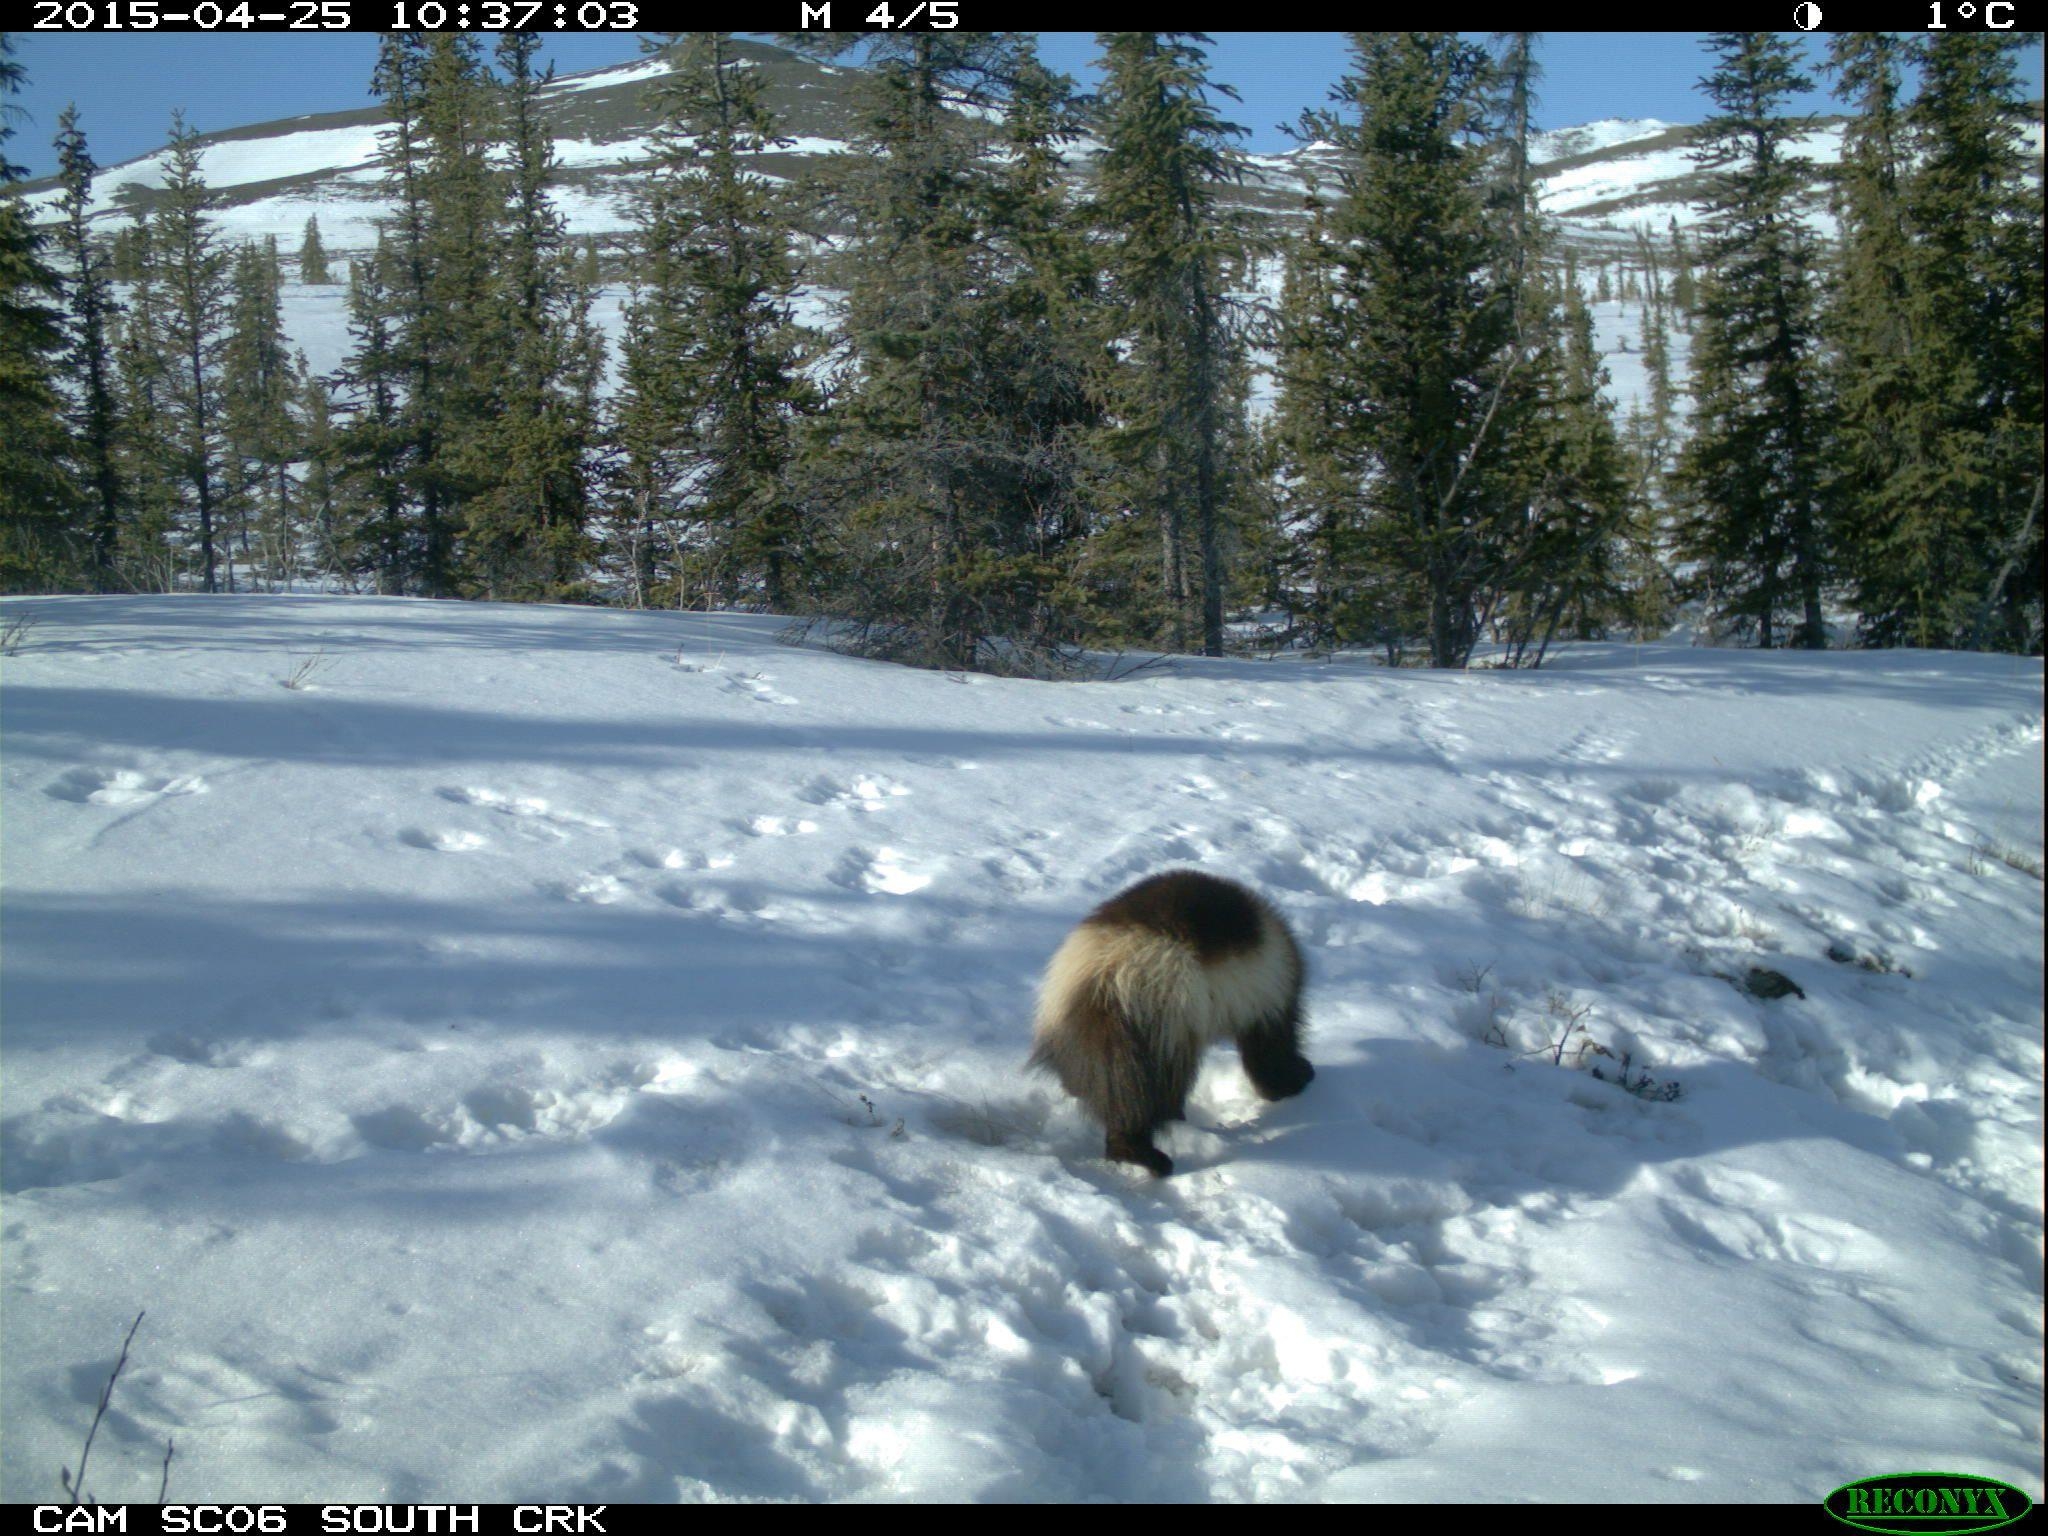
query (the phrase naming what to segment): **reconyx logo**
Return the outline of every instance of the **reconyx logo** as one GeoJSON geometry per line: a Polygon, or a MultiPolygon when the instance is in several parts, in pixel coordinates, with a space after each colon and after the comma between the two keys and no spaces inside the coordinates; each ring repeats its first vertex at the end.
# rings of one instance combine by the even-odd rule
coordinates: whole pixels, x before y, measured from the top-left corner
{"type": "Polygon", "coordinates": [[[1838,1520],[1862,1530],[1889,1533],[1939,1533],[1950,1536],[1994,1530],[2022,1518],[2032,1505],[2027,1495],[2010,1484],[1970,1474],[1922,1472],[1871,1477],[1842,1486],[1825,1498],[1824,1507],[1838,1520]]]}

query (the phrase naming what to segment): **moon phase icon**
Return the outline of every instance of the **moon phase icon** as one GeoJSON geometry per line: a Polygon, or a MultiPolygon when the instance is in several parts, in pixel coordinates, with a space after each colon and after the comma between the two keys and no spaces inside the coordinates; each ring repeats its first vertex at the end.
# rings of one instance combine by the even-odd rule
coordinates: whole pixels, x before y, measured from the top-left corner
{"type": "Polygon", "coordinates": [[[1821,8],[1810,0],[1805,0],[1795,10],[1795,22],[1802,30],[1813,31],[1819,26],[1822,20],[1821,8]]]}

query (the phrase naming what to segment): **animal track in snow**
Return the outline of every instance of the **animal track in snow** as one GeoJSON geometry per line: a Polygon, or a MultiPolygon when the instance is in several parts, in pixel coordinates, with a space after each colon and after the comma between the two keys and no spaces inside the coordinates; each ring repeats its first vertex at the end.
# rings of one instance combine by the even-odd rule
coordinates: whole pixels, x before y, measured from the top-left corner
{"type": "Polygon", "coordinates": [[[908,787],[880,775],[861,775],[844,785],[839,781],[822,776],[813,780],[800,794],[800,798],[814,805],[863,812],[875,812],[885,809],[893,799],[910,795],[908,787]]]}
{"type": "Polygon", "coordinates": [[[203,793],[209,789],[206,779],[198,775],[159,777],[128,769],[101,769],[81,767],[68,770],[45,790],[51,797],[73,802],[118,806],[142,804],[164,796],[203,793]]]}
{"type": "Polygon", "coordinates": [[[678,848],[656,849],[642,847],[629,850],[628,856],[633,862],[646,869],[664,869],[671,870],[705,867],[702,854],[691,855],[678,848]]]}
{"type": "Polygon", "coordinates": [[[131,1413],[146,1424],[174,1426],[180,1439],[192,1428],[203,1438],[272,1435],[296,1441],[343,1431],[361,1430],[376,1421],[371,1392],[297,1367],[277,1367],[253,1361],[243,1365],[217,1355],[186,1355],[124,1380],[124,1397],[131,1401],[131,1413]]]}
{"type": "Polygon", "coordinates": [[[680,911],[705,915],[729,922],[748,924],[759,922],[816,921],[816,913],[806,904],[774,896],[763,889],[746,882],[727,884],[687,884],[677,881],[662,884],[650,892],[656,899],[680,911]]]}
{"type": "Polygon", "coordinates": [[[537,797],[508,795],[487,788],[473,787],[444,787],[437,792],[442,799],[459,804],[471,805],[511,817],[535,820],[557,826],[604,828],[609,823],[577,812],[553,808],[547,800],[537,797]]]}
{"type": "Polygon", "coordinates": [[[1406,887],[1407,882],[1397,879],[1380,869],[1367,867],[1357,856],[1344,849],[1332,849],[1321,853],[1306,850],[1301,857],[1302,867],[1327,891],[1353,901],[1383,905],[1397,897],[1406,887]]]}
{"type": "Polygon", "coordinates": [[[1633,743],[1633,733],[1588,727],[1578,732],[1557,754],[1560,759],[1569,762],[1593,764],[1617,761],[1627,756],[1633,743]]]}
{"type": "Polygon", "coordinates": [[[1063,729],[1133,736],[1138,734],[1138,727],[1074,716],[1055,716],[1049,715],[1044,717],[1047,724],[1063,729]]]}
{"type": "Polygon", "coordinates": [[[227,1068],[246,1064],[249,1054],[245,1047],[225,1045],[218,1041],[172,1031],[166,1031],[150,1036],[146,1042],[147,1049],[152,1053],[191,1065],[212,1068],[227,1068]]]}
{"type": "Polygon", "coordinates": [[[1263,734],[1236,723],[1225,723],[1202,728],[1202,733],[1220,741],[1230,743],[1253,743],[1264,739],[1263,734]]]}
{"type": "Polygon", "coordinates": [[[920,890],[932,883],[933,876],[914,871],[904,864],[902,855],[884,846],[870,854],[858,848],[850,849],[831,878],[843,887],[864,890],[872,894],[908,895],[920,890]]]}
{"type": "Polygon", "coordinates": [[[739,824],[741,830],[758,837],[774,837],[815,833],[819,825],[811,820],[767,815],[758,815],[747,818],[739,824]]]}
{"type": "Polygon", "coordinates": [[[623,900],[629,893],[628,889],[616,876],[598,872],[590,872],[569,881],[543,882],[539,888],[548,893],[573,902],[601,905],[608,905],[623,900]]]}
{"type": "Polygon", "coordinates": [[[516,1082],[484,1084],[464,1095],[458,1103],[443,1105],[400,1104],[350,1117],[352,1125],[364,1144],[381,1150],[413,1152],[448,1151],[491,1152],[534,1139],[581,1139],[601,1130],[619,1117],[641,1091],[661,1082],[659,1070],[642,1065],[615,1069],[596,1082],[564,1087],[537,1086],[516,1082]]]}
{"type": "Polygon", "coordinates": [[[664,871],[717,871],[732,868],[737,861],[732,853],[707,853],[701,850],[661,849],[639,847],[628,851],[627,858],[632,864],[642,869],[664,871]]]}
{"type": "Polygon", "coordinates": [[[706,896],[695,888],[678,882],[670,882],[654,888],[652,892],[656,899],[679,910],[692,912],[709,909],[710,904],[706,896]]]}
{"type": "Polygon", "coordinates": [[[100,1090],[48,1102],[37,1116],[16,1115],[0,1125],[0,1191],[12,1194],[28,1189],[66,1186],[117,1179],[137,1168],[161,1168],[187,1156],[209,1159],[225,1156],[295,1161],[314,1155],[315,1150],[288,1126],[237,1109],[228,1113],[166,1116],[162,1109],[125,1093],[100,1090]]]}
{"type": "Polygon", "coordinates": [[[1159,829],[1153,832],[1119,839],[1098,862],[1098,882],[1105,885],[1119,884],[1135,877],[1150,874],[1169,864],[1204,865],[1219,856],[1218,846],[1196,825],[1181,823],[1159,829]]]}
{"type": "Polygon", "coordinates": [[[1455,773],[1463,774],[1460,761],[1469,751],[1469,743],[1463,733],[1450,723],[1452,705],[1450,701],[1438,699],[1420,699],[1411,703],[1405,711],[1406,722],[1421,745],[1444,765],[1455,773]]]}
{"type": "Polygon", "coordinates": [[[798,701],[772,688],[772,677],[762,673],[742,673],[730,671],[721,661],[702,663],[685,659],[680,653],[662,656],[677,672],[716,678],[723,688],[761,702],[780,705],[792,705],[798,701]]]}
{"type": "Polygon", "coordinates": [[[773,688],[769,679],[759,674],[745,675],[734,674],[726,677],[722,683],[727,689],[763,703],[778,705],[794,705],[797,700],[773,688]]]}
{"type": "Polygon", "coordinates": [[[428,851],[447,853],[463,853],[475,851],[488,846],[488,840],[476,833],[462,830],[444,830],[410,827],[401,830],[397,835],[400,841],[412,847],[428,851]]]}
{"type": "Polygon", "coordinates": [[[1002,849],[992,853],[983,859],[983,868],[1000,887],[1011,895],[1021,895],[1044,887],[1050,883],[1044,859],[1035,854],[1020,850],[1002,849]]]}
{"type": "Polygon", "coordinates": [[[1669,1181],[1684,1193],[1666,1193],[1658,1202],[1671,1229],[1699,1248],[1745,1262],[1763,1260],[1821,1268],[1881,1273],[1892,1256],[1887,1245],[1876,1235],[1852,1223],[1813,1213],[1771,1209],[1784,1204],[1786,1196],[1770,1181],[1736,1171],[1697,1167],[1679,1169],[1669,1181]]]}

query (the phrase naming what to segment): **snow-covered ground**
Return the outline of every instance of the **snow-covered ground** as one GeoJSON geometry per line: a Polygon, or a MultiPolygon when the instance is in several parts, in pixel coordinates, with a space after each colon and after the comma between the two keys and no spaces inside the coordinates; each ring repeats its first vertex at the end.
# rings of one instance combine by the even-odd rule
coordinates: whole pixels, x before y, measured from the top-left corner
{"type": "Polygon", "coordinates": [[[1655,119],[1602,119],[1590,123],[1537,133],[1531,144],[1531,159],[1541,164],[1583,155],[1667,133],[1677,125],[1655,119]]]}
{"type": "MultiPolygon", "coordinates": [[[[1643,348],[1648,318],[1643,300],[1594,301],[1588,294],[1589,307],[1594,324],[1595,346],[1609,375],[1605,395],[1614,408],[1616,427],[1624,426],[1631,411],[1650,409],[1651,389],[1643,348]]],[[[1688,395],[1692,334],[1667,323],[1666,340],[1670,375],[1675,395],[1673,429],[1684,430],[1690,403],[1688,395]]],[[[1591,279],[1582,274],[1582,286],[1590,287],[1591,279]]]]}
{"type": "Polygon", "coordinates": [[[1540,674],[1391,672],[1358,662],[1181,661],[1115,683],[1049,684],[918,673],[775,644],[771,620],[366,599],[185,597],[10,600],[37,623],[4,668],[4,1099],[0,1099],[0,1494],[55,1497],[129,1320],[149,1309],[91,1463],[101,1500],[152,1496],[167,1436],[174,1499],[1816,1499],[1851,1477],[1929,1467],[2042,1486],[2042,666],[2008,657],[1573,646],[1540,674]],[[1033,979],[1070,923],[1124,882],[1178,864],[1251,880],[1286,913],[1311,959],[1312,1088],[1263,1106],[1227,1051],[1204,1070],[1166,1182],[1099,1160],[1100,1137],[1052,1084],[1022,1072],[1033,979]],[[1574,1017],[1583,1036],[1683,1090],[1675,1103],[1635,1096],[1541,1050],[1574,1017]],[[1803,990],[1768,1002],[1741,985],[1757,967],[1803,990]]]}

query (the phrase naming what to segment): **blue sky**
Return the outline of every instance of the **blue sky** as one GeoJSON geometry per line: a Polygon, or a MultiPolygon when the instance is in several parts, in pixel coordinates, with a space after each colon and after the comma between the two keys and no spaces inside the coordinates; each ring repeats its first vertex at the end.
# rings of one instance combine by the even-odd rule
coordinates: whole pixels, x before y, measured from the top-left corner
{"type": "MultiPolygon", "coordinates": [[[[148,35],[14,33],[17,56],[28,76],[9,156],[41,176],[56,168],[50,141],[63,105],[76,101],[96,160],[108,166],[161,146],[174,107],[202,132],[306,113],[364,106],[377,38],[370,34],[148,35]]],[[[1687,33],[1546,33],[1540,126],[1557,127],[1609,117],[1695,121],[1705,114],[1695,84],[1706,68],[1698,37],[1687,33]]],[[[1347,60],[1341,33],[1216,33],[1211,56],[1214,78],[1237,88],[1243,98],[1227,115],[1250,130],[1245,147],[1265,152],[1288,146],[1277,125],[1322,102],[1347,60]]],[[[549,38],[554,64],[563,73],[631,60],[640,52],[632,34],[585,34],[549,38]]],[[[1099,50],[1091,33],[1044,33],[1040,44],[1049,64],[1085,79],[1099,50]]],[[[2041,52],[2035,49],[2026,72],[2034,94],[2041,92],[2041,52]]],[[[1824,93],[1815,93],[1801,108],[1834,110],[1824,93]]],[[[1802,39],[1819,53],[1821,39],[1802,39]]]]}

